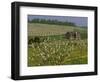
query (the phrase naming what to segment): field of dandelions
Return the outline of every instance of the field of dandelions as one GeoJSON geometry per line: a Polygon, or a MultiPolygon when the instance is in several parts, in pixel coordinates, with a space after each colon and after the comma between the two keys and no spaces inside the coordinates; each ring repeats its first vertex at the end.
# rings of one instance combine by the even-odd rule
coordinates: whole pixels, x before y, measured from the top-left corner
{"type": "MultiPolygon", "coordinates": [[[[52,37],[48,35],[50,35],[50,32],[46,34],[47,33],[43,32],[44,33],[42,37],[41,35],[43,34],[41,33],[39,34],[40,33],[36,33],[40,35],[42,39],[43,38],[47,38],[42,42],[38,43],[33,43],[30,45],[28,45],[28,66],[44,66],[59,65],[69,65],[82,64],[86,64],[88,63],[87,50],[87,39],[85,38],[86,39],[74,40],[68,40],[64,38],[62,38],[63,36],[62,34],[61,36],[61,32],[62,32],[63,35],[63,33],[65,30],[62,31],[57,32],[59,31],[55,32],[54,33],[56,34],[53,34],[53,31],[55,30],[51,31],[51,35],[55,35],[55,36],[52,37]],[[60,36],[57,35],[57,33],[58,32],[58,34],[60,34],[60,36]]],[[[30,34],[33,38],[32,33],[32,32],[30,32],[32,34],[30,34]]],[[[35,35],[34,32],[33,33],[33,35],[35,35]]],[[[36,27],[36,26],[37,25],[33,26],[36,27]]],[[[32,30],[33,29],[29,30],[32,31],[32,30]]],[[[37,30],[39,29],[34,29],[37,30]]],[[[49,29],[48,31],[50,31],[49,29]]]]}

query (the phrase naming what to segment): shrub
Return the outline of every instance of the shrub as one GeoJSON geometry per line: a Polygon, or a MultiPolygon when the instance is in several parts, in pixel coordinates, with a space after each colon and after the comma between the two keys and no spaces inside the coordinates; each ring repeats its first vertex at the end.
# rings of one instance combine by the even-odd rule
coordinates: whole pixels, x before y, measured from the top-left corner
{"type": "Polygon", "coordinates": [[[32,44],[34,40],[32,39],[34,38],[32,38],[28,40],[28,44],[32,44]]]}
{"type": "Polygon", "coordinates": [[[40,38],[36,36],[36,38],[35,36],[33,42],[38,43],[40,43],[40,38]]]}

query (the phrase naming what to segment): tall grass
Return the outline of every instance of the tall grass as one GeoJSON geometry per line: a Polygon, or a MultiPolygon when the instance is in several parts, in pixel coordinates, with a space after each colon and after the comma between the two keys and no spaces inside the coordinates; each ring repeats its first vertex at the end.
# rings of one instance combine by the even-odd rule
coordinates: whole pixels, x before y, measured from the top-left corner
{"type": "Polygon", "coordinates": [[[87,46],[88,48],[87,37],[87,30],[88,29],[84,28],[77,27],[56,25],[40,24],[37,23],[33,24],[35,23],[30,24],[29,22],[28,27],[28,40],[37,36],[37,37],[44,39],[43,41],[40,41],[40,43],[35,42],[30,45],[29,43],[28,48],[28,64],[26,65],[31,66],[40,66],[57,65],[70,65],[83,64],[87,64],[88,62],[88,57],[87,53],[88,51],[87,46]],[[74,30],[80,32],[81,36],[81,39],[77,40],[71,40],[65,39],[64,34],[69,31],[73,31],[74,30]]]}
{"type": "Polygon", "coordinates": [[[49,39],[41,43],[34,43],[31,45],[32,46],[28,48],[28,66],[38,66],[53,65],[62,65],[77,64],[87,64],[87,41],[85,40],[78,40],[80,41],[74,40],[59,40],[47,41],[50,39],[48,38],[49,39]]]}

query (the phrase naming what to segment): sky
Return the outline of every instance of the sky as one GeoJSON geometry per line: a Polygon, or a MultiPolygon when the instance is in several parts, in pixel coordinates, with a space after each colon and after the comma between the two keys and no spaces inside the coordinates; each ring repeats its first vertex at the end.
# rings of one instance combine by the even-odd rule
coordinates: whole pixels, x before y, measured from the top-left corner
{"type": "Polygon", "coordinates": [[[88,24],[88,18],[86,17],[80,17],[66,16],[57,16],[43,15],[28,15],[28,19],[30,20],[35,19],[44,19],[49,20],[47,19],[52,20],[64,21],[71,22],[78,26],[86,26],[87,28],[88,24]]]}

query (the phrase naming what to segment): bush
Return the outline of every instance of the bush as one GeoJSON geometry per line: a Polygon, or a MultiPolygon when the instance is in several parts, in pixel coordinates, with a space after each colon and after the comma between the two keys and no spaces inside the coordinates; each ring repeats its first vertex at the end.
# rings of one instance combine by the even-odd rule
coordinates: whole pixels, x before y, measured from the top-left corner
{"type": "Polygon", "coordinates": [[[32,44],[34,40],[32,38],[28,40],[28,44],[32,44]]]}
{"type": "Polygon", "coordinates": [[[37,37],[34,37],[34,41],[32,42],[39,43],[41,42],[39,37],[35,36],[37,37]]]}

